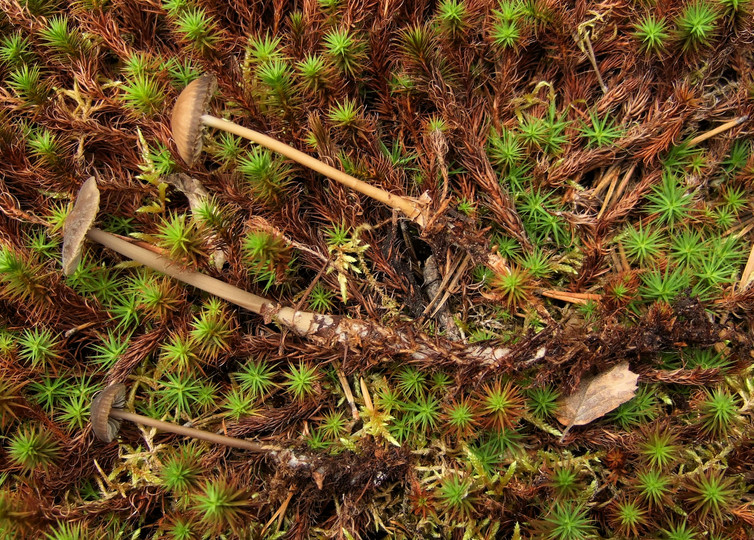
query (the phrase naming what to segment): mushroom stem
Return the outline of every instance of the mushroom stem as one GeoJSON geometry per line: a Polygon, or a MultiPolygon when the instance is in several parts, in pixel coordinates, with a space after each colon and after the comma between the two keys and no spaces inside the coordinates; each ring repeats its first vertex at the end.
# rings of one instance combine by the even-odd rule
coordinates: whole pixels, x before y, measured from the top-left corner
{"type": "Polygon", "coordinates": [[[113,250],[128,258],[204,291],[224,299],[236,305],[261,315],[274,315],[275,319],[302,335],[307,335],[314,324],[315,313],[298,311],[288,307],[280,307],[263,297],[251,293],[210,276],[197,272],[183,269],[168,259],[146,249],[131,243],[115,235],[93,227],[87,233],[87,238],[113,250]]]}
{"type": "Polygon", "coordinates": [[[161,431],[168,432],[199,439],[236,448],[245,449],[257,452],[266,452],[272,450],[281,450],[275,446],[265,445],[197,429],[183,426],[151,418],[146,416],[117,409],[112,409],[109,414],[110,417],[122,420],[125,420],[155,428],[161,431]]]}
{"type": "Polygon", "coordinates": [[[382,189],[347,174],[271,137],[223,119],[210,115],[205,114],[201,116],[201,121],[204,125],[212,127],[234,134],[266,147],[291,159],[345,186],[383,203],[403,213],[421,226],[425,225],[424,216],[418,204],[406,198],[394,195],[382,189]]]}

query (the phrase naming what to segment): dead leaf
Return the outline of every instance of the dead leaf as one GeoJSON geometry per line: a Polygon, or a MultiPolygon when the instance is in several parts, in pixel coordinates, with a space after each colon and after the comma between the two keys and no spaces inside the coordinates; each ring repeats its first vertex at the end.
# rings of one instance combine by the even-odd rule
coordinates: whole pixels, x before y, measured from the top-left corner
{"type": "Polygon", "coordinates": [[[183,193],[187,198],[192,212],[196,211],[203,202],[210,195],[203,186],[200,181],[188,175],[179,173],[166,176],[164,179],[168,184],[172,185],[183,193]]]}
{"type": "Polygon", "coordinates": [[[575,392],[561,401],[556,416],[557,420],[562,424],[567,426],[563,438],[573,425],[584,425],[603,416],[629,400],[634,396],[637,386],[639,375],[630,371],[628,361],[616,365],[609,370],[590,379],[582,380],[575,392]]]}
{"type": "Polygon", "coordinates": [[[74,207],[65,220],[63,234],[62,263],[64,275],[70,275],[75,270],[81,259],[82,249],[85,237],[92,225],[99,209],[100,194],[94,177],[90,177],[82,185],[77,195],[74,207]]]}

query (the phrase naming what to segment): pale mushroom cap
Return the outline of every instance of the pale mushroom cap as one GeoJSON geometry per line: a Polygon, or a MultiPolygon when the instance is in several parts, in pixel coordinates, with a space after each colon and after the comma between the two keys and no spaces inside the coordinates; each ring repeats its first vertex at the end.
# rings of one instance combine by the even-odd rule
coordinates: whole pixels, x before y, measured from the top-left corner
{"type": "Polygon", "coordinates": [[[99,209],[100,194],[94,177],[90,177],[82,185],[77,195],[74,207],[66,218],[64,226],[62,257],[63,274],[71,275],[80,262],[85,237],[93,222],[99,209]]]}
{"type": "Polygon", "coordinates": [[[126,397],[126,387],[122,384],[113,384],[100,391],[92,400],[90,415],[92,427],[95,434],[99,439],[105,442],[110,442],[116,437],[120,427],[120,420],[109,417],[112,408],[121,409],[125,405],[126,397]]]}
{"type": "Polygon", "coordinates": [[[201,116],[205,114],[208,103],[216,87],[216,81],[214,76],[207,74],[201,76],[187,85],[176,100],[171,119],[171,127],[174,140],[180,156],[190,167],[202,152],[202,125],[201,116]]]}

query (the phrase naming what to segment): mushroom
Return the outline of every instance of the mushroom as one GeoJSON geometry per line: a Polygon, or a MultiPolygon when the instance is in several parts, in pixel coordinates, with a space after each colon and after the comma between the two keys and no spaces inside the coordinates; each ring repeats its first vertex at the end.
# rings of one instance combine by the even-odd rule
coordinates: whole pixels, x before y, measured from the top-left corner
{"type": "Polygon", "coordinates": [[[121,237],[92,226],[99,208],[99,193],[95,179],[91,178],[82,185],[73,209],[66,219],[66,223],[63,242],[63,271],[68,275],[75,270],[76,261],[80,260],[85,239],[96,242],[134,261],[226,300],[234,304],[266,317],[274,316],[275,319],[301,335],[306,335],[317,330],[321,324],[317,322],[326,318],[310,312],[302,312],[289,307],[281,307],[265,298],[254,294],[202,273],[181,268],[168,259],[154,252],[134,244],[121,237]]]}
{"type": "Polygon", "coordinates": [[[94,433],[101,441],[110,442],[117,436],[122,419],[155,428],[159,430],[195,438],[222,445],[259,452],[264,452],[281,449],[277,447],[261,444],[167,422],[123,410],[126,402],[126,389],[124,384],[111,384],[100,392],[93,398],[91,406],[91,422],[94,433]]]}
{"type": "Polygon", "coordinates": [[[173,111],[171,121],[173,136],[181,158],[190,166],[196,161],[202,149],[202,126],[210,126],[239,136],[266,147],[289,158],[354,190],[381,202],[403,213],[422,227],[427,223],[423,208],[423,204],[404,197],[397,196],[347,174],[271,137],[223,119],[207,114],[206,109],[210,98],[216,86],[215,78],[211,75],[205,74],[187,85],[176,101],[173,111]]]}
{"type": "MultiPolygon", "coordinates": [[[[360,346],[365,342],[377,343],[401,353],[412,351],[413,358],[426,360],[437,353],[434,344],[422,344],[416,341],[416,336],[402,333],[368,321],[302,311],[279,304],[202,273],[181,268],[168,259],[155,252],[136,245],[124,238],[95,228],[84,230],[84,238],[98,243],[134,261],[263,316],[266,321],[274,320],[292,330],[300,336],[305,336],[317,342],[331,346],[336,343],[356,343],[360,346]]],[[[96,181],[86,185],[84,197],[89,200],[89,204],[75,205],[67,220],[89,224],[94,221],[98,208],[98,198],[88,190],[97,190],[96,181]]],[[[510,349],[474,346],[466,353],[484,362],[496,363],[508,356],[510,349]]],[[[64,248],[72,258],[79,257],[83,244],[79,237],[81,231],[73,227],[78,232],[70,237],[64,235],[64,248]],[[67,248],[67,242],[71,242],[71,246],[67,248]]]]}
{"type": "Polygon", "coordinates": [[[62,262],[64,275],[71,275],[75,270],[81,260],[82,248],[86,233],[91,227],[99,207],[99,198],[100,194],[94,177],[89,177],[82,185],[77,196],[73,209],[65,221],[63,230],[64,240],[62,251],[62,262]]]}

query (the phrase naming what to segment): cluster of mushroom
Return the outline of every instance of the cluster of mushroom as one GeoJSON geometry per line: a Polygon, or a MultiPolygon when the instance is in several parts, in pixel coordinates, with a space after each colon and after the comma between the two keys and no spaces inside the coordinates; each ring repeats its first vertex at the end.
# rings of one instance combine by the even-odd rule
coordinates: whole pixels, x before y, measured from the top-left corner
{"type": "MultiPolygon", "coordinates": [[[[275,306],[266,299],[239,289],[207,275],[179,268],[160,255],[135,245],[125,239],[92,226],[99,208],[99,192],[95,178],[91,176],[81,187],[73,210],[66,220],[63,251],[63,271],[69,276],[80,262],[85,239],[99,243],[135,261],[260,314],[266,309],[276,308],[276,319],[301,333],[307,333],[313,324],[313,314],[275,306]]],[[[188,85],[177,99],[171,121],[174,139],[181,157],[191,167],[202,151],[203,126],[210,126],[243,137],[283,155],[354,190],[381,202],[401,212],[420,225],[426,223],[421,205],[409,199],[397,196],[349,175],[273,138],[205,113],[216,86],[216,79],[210,75],[203,75],[188,85]]],[[[261,444],[158,420],[123,410],[126,403],[126,387],[122,384],[112,384],[97,394],[91,403],[91,423],[95,435],[104,442],[110,442],[116,438],[122,421],[126,420],[160,430],[228,446],[258,452],[280,450],[279,447],[261,444]]]]}

